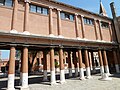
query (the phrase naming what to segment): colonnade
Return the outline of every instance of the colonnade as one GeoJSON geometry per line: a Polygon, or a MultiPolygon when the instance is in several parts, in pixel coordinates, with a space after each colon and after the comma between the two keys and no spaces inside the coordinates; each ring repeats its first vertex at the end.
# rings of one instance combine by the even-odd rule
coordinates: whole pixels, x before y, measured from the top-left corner
{"type": "MultiPolygon", "coordinates": [[[[89,57],[89,49],[83,49],[77,48],[79,49],[75,49],[69,50],[68,48],[68,63],[69,77],[71,77],[73,76],[72,67],[72,62],[74,65],[75,73],[75,77],[80,77],[80,80],[89,79],[91,78],[90,62],[89,57]],[[85,78],[84,71],[86,71],[86,76],[85,78]],[[85,67],[82,65],[85,64],[85,67]],[[79,65],[77,64],[78,62],[79,64],[79,65]],[[79,72],[78,70],[79,67],[79,72]]],[[[54,56],[54,52],[55,48],[54,47],[50,47],[48,51],[48,49],[45,49],[43,52],[44,65],[43,66],[43,81],[48,81],[47,74],[47,55],[48,53],[46,52],[50,52],[50,70],[51,76],[50,81],[51,85],[57,84],[56,83],[56,76],[55,71],[54,56]]],[[[21,76],[20,80],[21,90],[27,89],[28,87],[28,48],[27,46],[23,46],[23,49],[21,55],[22,59],[21,60],[21,76]]],[[[8,87],[7,85],[8,90],[15,90],[14,86],[15,72],[15,56],[16,46],[12,45],[10,48],[10,54],[9,63],[8,80],[8,87]]],[[[101,74],[106,73],[109,75],[110,75],[108,63],[107,53],[106,55],[107,50],[103,49],[98,49],[97,51],[98,53],[100,65],[100,72],[101,74]]],[[[59,53],[60,70],[60,83],[62,84],[66,82],[65,80],[64,63],[63,58],[63,54],[64,48],[62,47],[57,48],[57,49],[59,53]]],[[[115,50],[113,50],[114,63],[115,63],[116,72],[119,73],[119,67],[117,57],[117,53],[119,53],[115,50]]]]}

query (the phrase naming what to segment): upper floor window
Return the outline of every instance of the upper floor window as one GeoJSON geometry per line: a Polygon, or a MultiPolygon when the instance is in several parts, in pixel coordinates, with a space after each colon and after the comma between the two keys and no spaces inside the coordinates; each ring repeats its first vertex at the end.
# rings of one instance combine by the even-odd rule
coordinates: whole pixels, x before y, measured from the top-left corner
{"type": "Polygon", "coordinates": [[[74,15],[68,13],[62,12],[61,13],[61,19],[66,19],[72,21],[74,20],[74,15]]]}
{"type": "Polygon", "coordinates": [[[93,24],[93,19],[87,18],[84,17],[84,24],[86,24],[93,25],[94,23],[93,24]]]}
{"type": "Polygon", "coordinates": [[[103,22],[101,22],[101,27],[104,28],[109,28],[109,23],[103,22]]]}
{"type": "Polygon", "coordinates": [[[13,3],[13,0],[0,0],[0,5],[8,6],[11,7],[13,3]]]}
{"type": "Polygon", "coordinates": [[[34,5],[30,5],[30,12],[39,13],[41,14],[48,15],[48,9],[46,8],[34,5]]]}

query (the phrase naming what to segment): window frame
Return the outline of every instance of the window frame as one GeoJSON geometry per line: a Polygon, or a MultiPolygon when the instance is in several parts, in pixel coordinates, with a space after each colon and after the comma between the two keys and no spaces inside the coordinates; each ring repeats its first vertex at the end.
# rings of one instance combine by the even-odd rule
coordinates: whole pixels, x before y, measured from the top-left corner
{"type": "Polygon", "coordinates": [[[84,24],[89,25],[94,25],[94,19],[86,17],[83,17],[84,21],[83,19],[84,23],[84,24]]]}
{"type": "Polygon", "coordinates": [[[102,28],[108,29],[109,27],[109,23],[107,22],[101,21],[100,24],[102,28]]]}
{"type": "Polygon", "coordinates": [[[13,0],[3,0],[2,4],[1,2],[0,5],[0,6],[13,7],[13,0]],[[10,4],[10,2],[11,2],[11,3],[10,4]]]}

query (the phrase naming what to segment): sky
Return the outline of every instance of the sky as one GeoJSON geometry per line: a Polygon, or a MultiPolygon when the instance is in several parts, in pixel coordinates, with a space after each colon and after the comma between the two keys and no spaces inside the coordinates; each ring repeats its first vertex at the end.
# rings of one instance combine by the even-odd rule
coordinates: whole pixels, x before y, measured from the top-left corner
{"type": "MultiPolygon", "coordinates": [[[[100,1],[100,0],[57,0],[60,2],[62,2],[70,5],[84,9],[95,13],[99,13],[100,1]]],[[[115,3],[116,10],[117,14],[117,16],[120,16],[120,0],[101,0],[105,9],[106,9],[106,10],[108,17],[112,17],[110,6],[110,3],[113,2],[115,3]]]]}
{"type": "MultiPolygon", "coordinates": [[[[84,9],[95,13],[99,13],[100,0],[59,0],[57,1],[62,2],[70,5],[84,9]]],[[[120,16],[120,0],[101,0],[103,4],[103,5],[106,10],[108,17],[109,17],[113,18],[112,17],[110,6],[110,3],[113,2],[115,3],[116,10],[117,14],[117,16],[120,16]]],[[[1,54],[2,59],[8,59],[9,57],[9,51],[2,50],[2,56],[1,54]]]]}

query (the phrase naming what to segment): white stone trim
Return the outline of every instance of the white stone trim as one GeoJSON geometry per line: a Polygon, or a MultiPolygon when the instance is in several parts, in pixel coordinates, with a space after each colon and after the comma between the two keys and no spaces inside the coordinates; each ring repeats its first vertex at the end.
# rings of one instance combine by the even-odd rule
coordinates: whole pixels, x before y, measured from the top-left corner
{"type": "Polygon", "coordinates": [[[18,34],[17,33],[19,32],[17,30],[13,29],[9,31],[11,32],[10,33],[18,34]]]}
{"type": "Polygon", "coordinates": [[[84,71],[83,68],[80,68],[79,70],[80,80],[84,80],[85,79],[84,75],[84,71]]]}
{"type": "Polygon", "coordinates": [[[22,89],[25,88],[27,89],[28,87],[28,73],[22,73],[22,89]]]}
{"type": "Polygon", "coordinates": [[[78,75],[78,68],[75,68],[75,77],[79,76],[78,75]]]}
{"type": "Polygon", "coordinates": [[[20,74],[20,80],[19,85],[22,85],[22,76],[23,78],[22,74],[23,75],[21,71],[20,74]]]}
{"type": "Polygon", "coordinates": [[[56,79],[55,70],[53,71],[51,71],[51,85],[56,84],[56,79]]]}
{"type": "Polygon", "coordinates": [[[47,74],[47,70],[44,70],[43,73],[44,74],[43,77],[43,81],[48,81],[47,74]]]}
{"type": "Polygon", "coordinates": [[[72,68],[69,68],[69,77],[72,77],[72,68]]]}
{"type": "Polygon", "coordinates": [[[60,82],[61,84],[65,83],[65,74],[64,70],[60,70],[60,82]]]}
{"type": "Polygon", "coordinates": [[[100,66],[100,68],[101,76],[104,72],[104,66],[100,66]]]}
{"type": "Polygon", "coordinates": [[[88,79],[92,78],[91,77],[90,67],[87,67],[86,70],[86,78],[88,79]]]}
{"type": "Polygon", "coordinates": [[[15,78],[14,74],[8,74],[8,79],[7,90],[15,90],[14,85],[14,76],[15,78]]]}
{"type": "Polygon", "coordinates": [[[119,66],[118,64],[115,65],[116,71],[118,73],[120,73],[119,66]]]}
{"type": "Polygon", "coordinates": [[[26,31],[25,30],[22,34],[26,35],[30,35],[30,32],[26,31]]]}
{"type": "Polygon", "coordinates": [[[105,72],[109,75],[110,75],[109,68],[107,64],[105,67],[105,72]]]}

